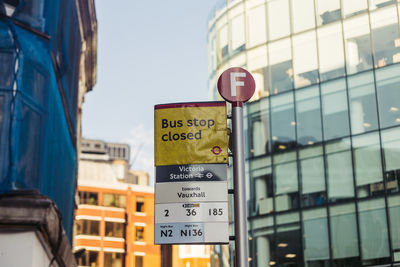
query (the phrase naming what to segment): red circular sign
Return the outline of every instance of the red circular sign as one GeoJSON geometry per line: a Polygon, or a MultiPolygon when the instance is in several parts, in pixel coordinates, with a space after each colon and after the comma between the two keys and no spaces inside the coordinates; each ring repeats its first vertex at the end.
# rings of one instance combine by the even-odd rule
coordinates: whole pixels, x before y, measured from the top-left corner
{"type": "Polygon", "coordinates": [[[218,90],[221,96],[227,101],[240,106],[243,104],[241,103],[248,101],[253,95],[255,91],[255,83],[254,79],[250,73],[246,70],[242,68],[238,67],[234,67],[226,70],[222,73],[218,80],[218,90]]]}

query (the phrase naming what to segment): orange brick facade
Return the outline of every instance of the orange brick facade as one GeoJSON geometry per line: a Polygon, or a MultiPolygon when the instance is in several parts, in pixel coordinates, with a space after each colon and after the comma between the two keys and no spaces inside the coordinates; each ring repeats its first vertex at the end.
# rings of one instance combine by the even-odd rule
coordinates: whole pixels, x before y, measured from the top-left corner
{"type": "Polygon", "coordinates": [[[80,266],[111,267],[120,267],[124,266],[135,267],[149,267],[160,266],[160,247],[154,244],[154,194],[151,192],[136,190],[134,185],[130,185],[123,189],[115,189],[99,188],[90,186],[78,186],[78,191],[81,195],[90,193],[92,197],[90,204],[84,199],[78,207],[75,216],[75,238],[74,243],[75,251],[82,249],[87,250],[86,259],[80,260],[80,266]],[[109,199],[112,196],[124,196],[125,201],[121,201],[120,207],[107,207],[105,200],[106,194],[109,199]],[[124,231],[111,231],[117,227],[119,230],[122,226],[124,231]],[[117,232],[117,237],[112,235],[117,232]],[[87,265],[91,259],[91,265],[87,265]],[[93,196],[98,196],[96,200],[93,196]],[[97,260],[93,263],[95,257],[97,260]]]}

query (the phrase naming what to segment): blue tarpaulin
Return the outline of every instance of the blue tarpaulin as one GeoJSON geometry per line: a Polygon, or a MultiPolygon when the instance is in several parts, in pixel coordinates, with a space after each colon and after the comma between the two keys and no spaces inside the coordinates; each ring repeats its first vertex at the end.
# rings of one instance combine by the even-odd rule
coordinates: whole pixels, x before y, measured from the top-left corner
{"type": "Polygon", "coordinates": [[[62,215],[63,224],[67,235],[71,241],[76,181],[77,161],[76,142],[77,130],[78,96],[82,39],[76,1],[52,0],[0,0],[0,194],[6,194],[18,190],[36,190],[54,200],[62,215]]]}

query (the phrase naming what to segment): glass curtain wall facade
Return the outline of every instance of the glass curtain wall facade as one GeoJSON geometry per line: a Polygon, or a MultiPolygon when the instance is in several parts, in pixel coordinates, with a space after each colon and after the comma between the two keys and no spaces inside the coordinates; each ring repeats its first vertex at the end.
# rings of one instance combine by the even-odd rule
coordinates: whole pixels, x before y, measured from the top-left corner
{"type": "Polygon", "coordinates": [[[399,1],[389,0],[254,0],[250,1],[228,1],[214,13],[209,22],[209,98],[217,98],[216,81],[223,70],[234,66],[246,68],[255,77],[257,89],[255,99],[246,105],[246,155],[247,163],[250,266],[400,266],[400,68],[399,1]]]}

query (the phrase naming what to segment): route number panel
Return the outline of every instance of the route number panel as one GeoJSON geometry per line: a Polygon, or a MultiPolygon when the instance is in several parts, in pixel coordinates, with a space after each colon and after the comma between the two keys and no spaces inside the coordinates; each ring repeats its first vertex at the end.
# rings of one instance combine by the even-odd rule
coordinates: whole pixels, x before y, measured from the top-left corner
{"type": "Polygon", "coordinates": [[[163,223],[155,224],[155,244],[187,244],[220,243],[228,243],[229,238],[228,227],[228,222],[219,222],[217,223],[163,223]],[[221,240],[226,240],[222,242],[221,240]]]}
{"type": "Polygon", "coordinates": [[[155,204],[155,223],[162,223],[185,222],[228,222],[228,203],[226,202],[212,203],[214,202],[207,202],[205,203],[183,203],[161,204],[155,204]]]}

